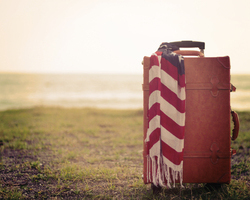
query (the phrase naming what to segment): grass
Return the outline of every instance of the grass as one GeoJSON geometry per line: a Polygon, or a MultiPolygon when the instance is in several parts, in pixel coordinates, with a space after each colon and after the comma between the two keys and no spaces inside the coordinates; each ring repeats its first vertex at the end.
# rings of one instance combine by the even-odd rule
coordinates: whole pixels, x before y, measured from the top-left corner
{"type": "Polygon", "coordinates": [[[45,107],[38,107],[30,109],[10,110],[0,112],[0,138],[4,144],[1,148],[0,177],[0,198],[7,199],[28,199],[32,198],[45,199],[54,199],[58,198],[67,199],[250,199],[250,161],[249,157],[250,151],[250,112],[240,112],[241,129],[238,139],[232,143],[232,148],[237,149],[237,153],[232,161],[232,182],[228,185],[224,185],[218,190],[208,188],[203,184],[186,184],[184,188],[164,189],[158,194],[153,194],[150,185],[144,185],[141,177],[143,165],[142,154],[142,145],[143,126],[141,110],[115,110],[86,108],[82,109],[69,109],[45,107]]]}

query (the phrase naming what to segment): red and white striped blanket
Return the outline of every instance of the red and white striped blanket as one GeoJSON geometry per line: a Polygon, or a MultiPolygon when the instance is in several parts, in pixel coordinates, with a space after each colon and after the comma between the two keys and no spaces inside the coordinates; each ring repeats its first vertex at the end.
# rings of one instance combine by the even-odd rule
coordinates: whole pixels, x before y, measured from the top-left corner
{"type": "Polygon", "coordinates": [[[148,161],[147,172],[148,180],[157,186],[166,186],[171,187],[171,185],[175,186],[175,180],[179,179],[179,180],[182,185],[183,173],[183,155],[184,143],[185,121],[185,101],[186,97],[185,88],[185,74],[184,61],[183,57],[172,52],[172,45],[163,42],[157,52],[152,55],[150,59],[149,82],[149,98],[148,117],[149,123],[145,142],[147,143],[148,151],[148,161]]]}

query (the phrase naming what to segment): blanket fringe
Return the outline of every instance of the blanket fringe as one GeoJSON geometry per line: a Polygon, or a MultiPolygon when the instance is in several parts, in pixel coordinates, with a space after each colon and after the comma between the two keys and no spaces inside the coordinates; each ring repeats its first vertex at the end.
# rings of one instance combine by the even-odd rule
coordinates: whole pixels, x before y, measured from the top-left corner
{"type": "Polygon", "coordinates": [[[176,186],[176,180],[179,180],[180,182],[180,186],[183,187],[183,181],[182,183],[183,177],[183,168],[182,166],[180,171],[176,170],[173,169],[163,162],[163,160],[162,156],[155,156],[151,158],[148,154],[147,156],[147,178],[149,182],[151,182],[156,186],[166,187],[171,188],[176,186]]]}

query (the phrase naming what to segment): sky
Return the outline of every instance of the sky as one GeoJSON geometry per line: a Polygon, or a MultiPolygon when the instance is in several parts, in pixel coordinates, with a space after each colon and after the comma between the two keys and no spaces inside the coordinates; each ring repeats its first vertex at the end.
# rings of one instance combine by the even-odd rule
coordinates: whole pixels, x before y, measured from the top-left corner
{"type": "Polygon", "coordinates": [[[168,42],[186,40],[201,41],[205,42],[205,56],[209,57],[220,56],[230,56],[231,66],[231,73],[235,74],[250,73],[250,67],[248,63],[250,43],[250,0],[244,0],[180,0],[176,1],[171,0],[46,0],[0,0],[0,72],[59,73],[120,73],[143,74],[142,64],[143,56],[150,56],[159,46],[163,42],[168,42]]]}

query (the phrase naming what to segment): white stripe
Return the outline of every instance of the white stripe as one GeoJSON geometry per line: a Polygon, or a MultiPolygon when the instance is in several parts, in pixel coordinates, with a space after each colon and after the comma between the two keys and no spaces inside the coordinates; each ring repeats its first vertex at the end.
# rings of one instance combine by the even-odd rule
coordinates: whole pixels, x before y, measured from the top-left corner
{"type": "Polygon", "coordinates": [[[160,110],[169,117],[173,120],[180,126],[184,126],[185,124],[185,113],[181,113],[172,105],[163,98],[160,95],[160,91],[158,90],[156,90],[150,94],[149,99],[149,109],[156,103],[160,103],[160,110]]]}
{"type": "Polygon", "coordinates": [[[160,55],[158,56],[156,57],[158,57],[158,61],[160,69],[161,69],[161,60],[162,56],[160,55]]]}
{"type": "Polygon", "coordinates": [[[147,133],[146,142],[150,141],[149,140],[149,137],[152,132],[157,128],[160,128],[160,117],[161,116],[157,115],[149,121],[149,127],[147,131],[147,133]]]}
{"type": "Polygon", "coordinates": [[[160,91],[158,90],[156,90],[152,92],[149,97],[149,108],[150,110],[151,106],[155,104],[156,103],[160,103],[161,99],[160,91]]]}
{"type": "Polygon", "coordinates": [[[186,99],[185,88],[186,87],[180,87],[178,84],[177,80],[176,80],[173,78],[163,70],[161,70],[161,82],[168,88],[173,92],[176,94],[179,99],[184,100],[186,99]]]}
{"type": "Polygon", "coordinates": [[[158,58],[158,60],[159,66],[155,65],[152,66],[149,71],[149,83],[156,77],[160,78],[161,76],[161,71],[160,73],[161,69],[161,56],[157,56],[158,55],[156,54],[152,54],[158,57],[156,58],[158,58]]]}
{"type": "Polygon", "coordinates": [[[154,65],[150,68],[149,73],[149,84],[154,78],[158,77],[156,78],[160,78],[161,77],[161,73],[160,75],[161,71],[160,66],[154,65]]]}
{"type": "Polygon", "coordinates": [[[150,149],[149,154],[151,158],[154,156],[160,156],[160,139],[158,142],[153,145],[150,149]]]}
{"type": "Polygon", "coordinates": [[[167,130],[162,126],[161,127],[161,140],[173,149],[178,152],[182,152],[184,147],[184,139],[180,139],[175,136],[167,130]]]}
{"type": "Polygon", "coordinates": [[[172,105],[164,99],[163,98],[159,101],[161,101],[160,108],[161,111],[173,120],[180,126],[185,126],[185,113],[181,113],[172,105]]]}

